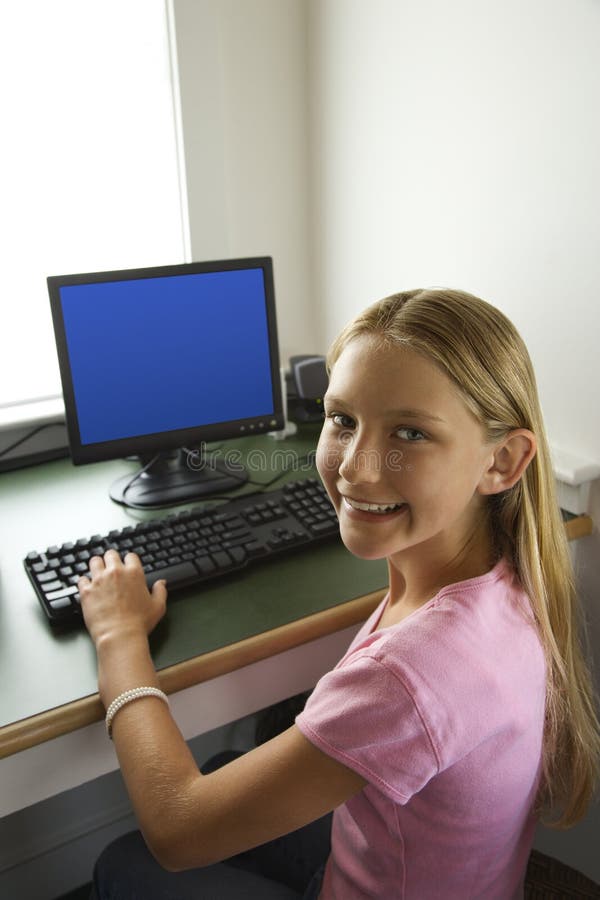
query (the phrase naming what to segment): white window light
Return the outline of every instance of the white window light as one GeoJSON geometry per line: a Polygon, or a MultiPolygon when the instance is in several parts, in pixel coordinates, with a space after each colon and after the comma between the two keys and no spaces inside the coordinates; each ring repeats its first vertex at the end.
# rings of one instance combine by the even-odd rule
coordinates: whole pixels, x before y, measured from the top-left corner
{"type": "Polygon", "coordinates": [[[0,13],[0,104],[4,133],[0,148],[0,239],[2,250],[0,309],[0,406],[8,416],[22,403],[61,394],[45,278],[49,275],[184,262],[189,244],[183,215],[178,159],[177,110],[173,92],[169,19],[170,5],[163,0],[27,0],[4,5],[0,13]]]}

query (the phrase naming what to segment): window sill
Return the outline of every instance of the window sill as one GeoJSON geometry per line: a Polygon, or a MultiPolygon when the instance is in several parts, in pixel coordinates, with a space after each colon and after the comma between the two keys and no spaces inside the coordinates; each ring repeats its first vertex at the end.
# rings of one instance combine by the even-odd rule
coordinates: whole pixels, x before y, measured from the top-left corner
{"type": "Polygon", "coordinates": [[[15,404],[8,405],[0,407],[0,432],[10,431],[28,427],[35,427],[42,424],[65,421],[65,410],[62,396],[51,397],[15,404]]]}
{"type": "Polygon", "coordinates": [[[0,472],[23,467],[68,455],[68,443],[65,422],[65,413],[62,395],[19,404],[5,406],[0,408],[0,472]]]}

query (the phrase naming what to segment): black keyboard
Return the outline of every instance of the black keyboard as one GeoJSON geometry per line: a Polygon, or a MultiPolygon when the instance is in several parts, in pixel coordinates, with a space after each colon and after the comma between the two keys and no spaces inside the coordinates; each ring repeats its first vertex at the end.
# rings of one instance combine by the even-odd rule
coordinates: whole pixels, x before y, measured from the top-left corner
{"type": "Polygon", "coordinates": [[[166,579],[169,592],[227,575],[246,566],[276,558],[281,554],[339,536],[337,516],[323,487],[315,478],[288,483],[280,489],[245,496],[208,509],[197,508],[128,526],[108,533],[48,547],[45,552],[30,551],[24,561],[24,566],[49,622],[54,625],[82,621],[77,582],[82,575],[88,574],[88,562],[91,557],[115,548],[123,557],[130,551],[140,555],[149,588],[157,579],[166,579]]]}

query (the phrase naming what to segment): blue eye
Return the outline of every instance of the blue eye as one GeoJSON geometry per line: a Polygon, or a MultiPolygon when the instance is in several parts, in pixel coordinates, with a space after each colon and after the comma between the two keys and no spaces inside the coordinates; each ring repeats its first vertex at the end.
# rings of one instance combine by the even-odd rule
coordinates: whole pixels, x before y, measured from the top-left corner
{"type": "Polygon", "coordinates": [[[396,430],[396,434],[402,439],[411,442],[416,442],[421,441],[425,439],[425,434],[420,430],[408,427],[401,427],[396,430]]]}
{"type": "Polygon", "coordinates": [[[328,414],[328,418],[337,426],[341,428],[348,429],[354,427],[354,420],[350,416],[343,414],[333,412],[328,414]]]}

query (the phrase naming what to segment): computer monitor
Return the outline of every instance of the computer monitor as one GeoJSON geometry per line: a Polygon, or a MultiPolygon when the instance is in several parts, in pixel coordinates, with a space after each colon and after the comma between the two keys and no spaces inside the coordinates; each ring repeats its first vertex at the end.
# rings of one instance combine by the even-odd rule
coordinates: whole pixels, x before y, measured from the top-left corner
{"type": "Polygon", "coordinates": [[[248,478],[238,460],[202,458],[198,452],[206,443],[277,430],[284,426],[278,351],[272,258],[263,257],[52,277],[47,278],[65,406],[71,456],[75,465],[131,456],[139,457],[142,467],[136,474],[122,477],[110,488],[111,498],[136,508],[174,505],[238,487],[248,478]]]}

